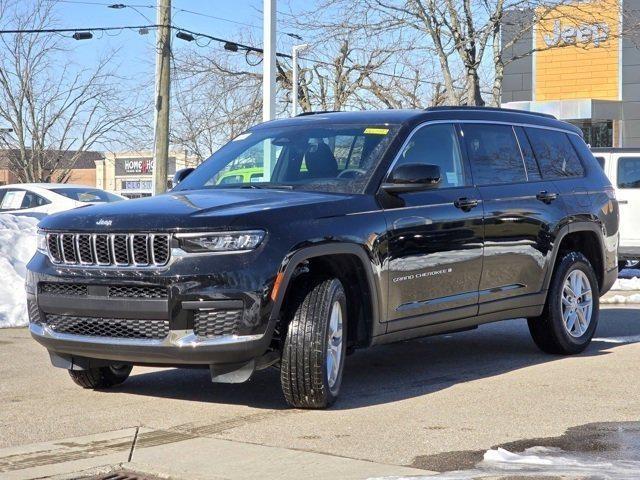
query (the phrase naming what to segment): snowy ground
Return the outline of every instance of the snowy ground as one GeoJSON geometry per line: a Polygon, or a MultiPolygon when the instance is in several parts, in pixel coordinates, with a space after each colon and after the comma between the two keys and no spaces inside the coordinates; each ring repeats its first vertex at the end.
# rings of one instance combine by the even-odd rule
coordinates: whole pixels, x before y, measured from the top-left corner
{"type": "Polygon", "coordinates": [[[36,248],[36,226],[39,220],[29,217],[15,216],[7,214],[0,214],[0,328],[23,326],[28,323],[24,285],[26,273],[26,265],[35,252],[36,248]]]}
{"type": "Polygon", "coordinates": [[[523,452],[517,454],[501,448],[488,450],[484,455],[484,459],[474,469],[448,472],[435,475],[404,477],[383,477],[376,480],[466,480],[506,478],[513,479],[520,477],[545,479],[550,478],[590,479],[613,480],[626,480],[638,477],[640,469],[640,462],[634,460],[606,459],[598,458],[594,455],[567,453],[558,448],[537,446],[527,449],[523,452]]]}

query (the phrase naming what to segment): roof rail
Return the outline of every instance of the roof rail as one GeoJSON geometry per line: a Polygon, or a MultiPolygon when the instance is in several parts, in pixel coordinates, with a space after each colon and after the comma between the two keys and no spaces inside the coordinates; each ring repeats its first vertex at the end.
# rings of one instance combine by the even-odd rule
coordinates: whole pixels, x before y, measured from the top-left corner
{"type": "Polygon", "coordinates": [[[313,115],[319,114],[334,113],[338,113],[341,111],[337,110],[325,110],[321,111],[313,111],[303,112],[299,114],[296,115],[297,117],[313,115]]]}
{"type": "Polygon", "coordinates": [[[482,106],[434,106],[432,107],[428,107],[424,110],[429,111],[439,111],[456,110],[479,111],[494,111],[499,112],[514,113],[537,116],[546,118],[557,119],[554,115],[538,112],[534,112],[523,110],[505,108],[482,106]]]}

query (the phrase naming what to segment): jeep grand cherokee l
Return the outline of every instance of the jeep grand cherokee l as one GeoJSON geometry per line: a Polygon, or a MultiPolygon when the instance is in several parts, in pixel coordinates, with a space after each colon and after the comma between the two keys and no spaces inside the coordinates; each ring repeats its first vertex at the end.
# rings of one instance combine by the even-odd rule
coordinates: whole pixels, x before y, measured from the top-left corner
{"type": "Polygon", "coordinates": [[[208,367],[213,381],[242,382],[267,365],[279,367],[285,400],[295,407],[322,408],[332,403],[339,393],[346,354],[354,349],[422,336],[467,329],[498,320],[526,317],[533,340],[544,352],[569,355],[586,349],[597,327],[600,296],[610,288],[617,276],[618,208],[613,189],[575,127],[546,115],[496,109],[447,107],[422,110],[321,113],[268,122],[249,129],[215,153],[195,170],[178,172],[173,191],[154,197],[69,211],[46,218],[40,225],[38,252],[28,264],[27,289],[31,334],[49,350],[53,365],[68,369],[73,381],[86,388],[104,388],[124,382],[134,365],[208,367]],[[231,170],[261,167],[260,181],[219,184],[218,180],[231,170]]]}

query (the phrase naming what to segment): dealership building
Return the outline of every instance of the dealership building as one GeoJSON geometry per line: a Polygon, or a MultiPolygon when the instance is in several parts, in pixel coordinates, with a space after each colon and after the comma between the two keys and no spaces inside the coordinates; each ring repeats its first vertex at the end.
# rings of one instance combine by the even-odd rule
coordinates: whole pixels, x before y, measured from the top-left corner
{"type": "MultiPolygon", "coordinates": [[[[145,152],[129,152],[105,153],[103,158],[96,161],[96,187],[117,193],[130,198],[137,198],[152,195],[153,163],[153,152],[145,152]]],[[[188,156],[186,152],[169,152],[167,184],[171,189],[171,181],[176,171],[184,168],[197,166],[198,162],[196,157],[188,156]]]]}
{"type": "Polygon", "coordinates": [[[581,128],[585,135],[585,140],[594,147],[640,147],[640,0],[594,0],[588,2],[578,1],[560,6],[550,11],[515,11],[506,16],[502,36],[502,44],[505,50],[505,61],[502,100],[502,107],[552,114],[581,128]]]}

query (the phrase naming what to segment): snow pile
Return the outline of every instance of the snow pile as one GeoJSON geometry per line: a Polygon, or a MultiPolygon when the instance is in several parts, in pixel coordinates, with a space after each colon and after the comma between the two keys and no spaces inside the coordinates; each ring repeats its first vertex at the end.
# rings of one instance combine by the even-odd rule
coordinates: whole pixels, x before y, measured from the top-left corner
{"type": "Polygon", "coordinates": [[[595,478],[603,480],[626,480],[637,477],[640,470],[640,462],[633,460],[603,460],[587,454],[571,454],[558,448],[540,447],[531,447],[520,453],[514,453],[501,448],[488,450],[484,455],[484,459],[472,469],[447,472],[434,475],[403,477],[382,477],[377,480],[466,480],[502,478],[506,476],[510,478],[524,477],[529,478],[537,477],[546,478],[595,478]]]}
{"type": "Polygon", "coordinates": [[[23,326],[28,324],[25,293],[24,286],[26,274],[26,265],[36,250],[36,227],[38,220],[34,218],[4,214],[0,214],[0,328],[23,326]]]}
{"type": "Polygon", "coordinates": [[[612,288],[612,290],[616,290],[627,291],[636,290],[640,291],[640,277],[633,277],[631,278],[618,278],[612,288]]]}
{"type": "Polygon", "coordinates": [[[633,293],[635,294],[627,295],[616,294],[609,296],[601,297],[600,302],[602,304],[635,304],[640,303],[640,293],[633,293]]]}

